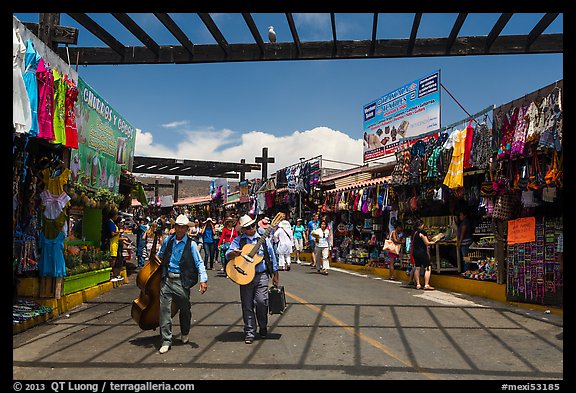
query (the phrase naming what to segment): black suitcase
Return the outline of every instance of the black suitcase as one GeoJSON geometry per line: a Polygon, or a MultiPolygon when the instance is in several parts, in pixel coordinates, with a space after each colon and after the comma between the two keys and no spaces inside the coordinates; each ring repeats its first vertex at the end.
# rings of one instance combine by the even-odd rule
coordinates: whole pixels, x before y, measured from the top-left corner
{"type": "Polygon", "coordinates": [[[279,286],[277,287],[273,286],[269,288],[268,293],[269,314],[283,314],[286,308],[286,300],[284,286],[279,286]]]}

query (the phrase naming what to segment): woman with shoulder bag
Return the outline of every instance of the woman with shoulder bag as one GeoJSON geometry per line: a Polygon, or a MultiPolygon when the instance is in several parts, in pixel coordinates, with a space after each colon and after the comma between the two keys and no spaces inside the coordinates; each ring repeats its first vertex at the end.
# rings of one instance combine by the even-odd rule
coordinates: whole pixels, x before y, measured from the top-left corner
{"type": "Polygon", "coordinates": [[[396,246],[397,253],[388,249],[388,257],[390,258],[389,269],[390,271],[389,276],[389,280],[397,280],[394,266],[397,258],[401,255],[402,245],[405,244],[405,240],[404,235],[402,231],[403,230],[401,221],[397,220],[394,223],[394,228],[390,235],[390,239],[396,246]]]}

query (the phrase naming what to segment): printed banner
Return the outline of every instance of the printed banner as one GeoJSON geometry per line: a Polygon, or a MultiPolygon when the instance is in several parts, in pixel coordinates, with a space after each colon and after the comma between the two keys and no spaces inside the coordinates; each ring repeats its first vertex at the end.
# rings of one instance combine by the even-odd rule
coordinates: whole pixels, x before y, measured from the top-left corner
{"type": "Polygon", "coordinates": [[[399,146],[400,139],[420,135],[440,128],[440,69],[429,75],[409,83],[379,98],[363,107],[364,152],[363,157],[364,162],[378,159],[392,155],[399,146]]]}
{"type": "Polygon", "coordinates": [[[248,181],[244,181],[239,183],[239,202],[241,203],[245,203],[249,202],[249,186],[248,181]]]}
{"type": "Polygon", "coordinates": [[[136,133],[135,129],[86,83],[80,76],[78,82],[79,96],[75,107],[79,144],[78,149],[72,149],[70,166],[72,180],[97,189],[106,188],[113,192],[117,193],[119,184],[121,169],[123,167],[132,172],[136,133]]]}
{"type": "Polygon", "coordinates": [[[507,244],[514,244],[531,242],[535,242],[535,231],[536,233],[535,217],[527,217],[508,221],[508,229],[507,244]]]}

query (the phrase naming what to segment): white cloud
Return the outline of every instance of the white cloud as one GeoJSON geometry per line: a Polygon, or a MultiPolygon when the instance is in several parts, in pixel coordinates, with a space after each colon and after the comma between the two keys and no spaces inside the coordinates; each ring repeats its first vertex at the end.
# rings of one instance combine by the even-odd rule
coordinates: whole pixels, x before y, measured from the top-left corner
{"type": "MultiPolygon", "coordinates": [[[[362,165],[363,143],[361,139],[350,138],[347,134],[322,126],[305,131],[294,131],[291,135],[277,136],[261,131],[253,131],[240,135],[228,129],[218,131],[211,128],[200,130],[186,130],[182,132],[186,137],[173,146],[168,147],[160,144],[154,144],[152,132],[143,132],[137,128],[135,155],[156,157],[228,162],[239,162],[244,158],[247,163],[255,163],[255,157],[261,157],[263,147],[267,147],[269,156],[274,157],[275,161],[267,167],[269,175],[282,168],[298,163],[300,156],[309,159],[320,156],[325,160],[336,161],[358,165],[362,165]]],[[[331,168],[348,169],[354,166],[325,161],[322,166],[331,168]]],[[[246,174],[246,178],[255,178],[261,175],[260,171],[253,171],[246,174]]]]}
{"type": "Polygon", "coordinates": [[[175,128],[187,125],[189,124],[189,121],[185,120],[183,121],[176,121],[169,123],[162,124],[161,126],[165,128],[175,128]]]}

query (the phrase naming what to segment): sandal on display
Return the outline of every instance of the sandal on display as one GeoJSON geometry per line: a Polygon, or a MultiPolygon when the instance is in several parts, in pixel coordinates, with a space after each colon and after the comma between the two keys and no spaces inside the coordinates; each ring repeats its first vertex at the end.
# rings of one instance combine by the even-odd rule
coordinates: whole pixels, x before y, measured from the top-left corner
{"type": "Polygon", "coordinates": [[[424,290],[435,290],[435,288],[429,285],[425,285],[424,290]]]}

